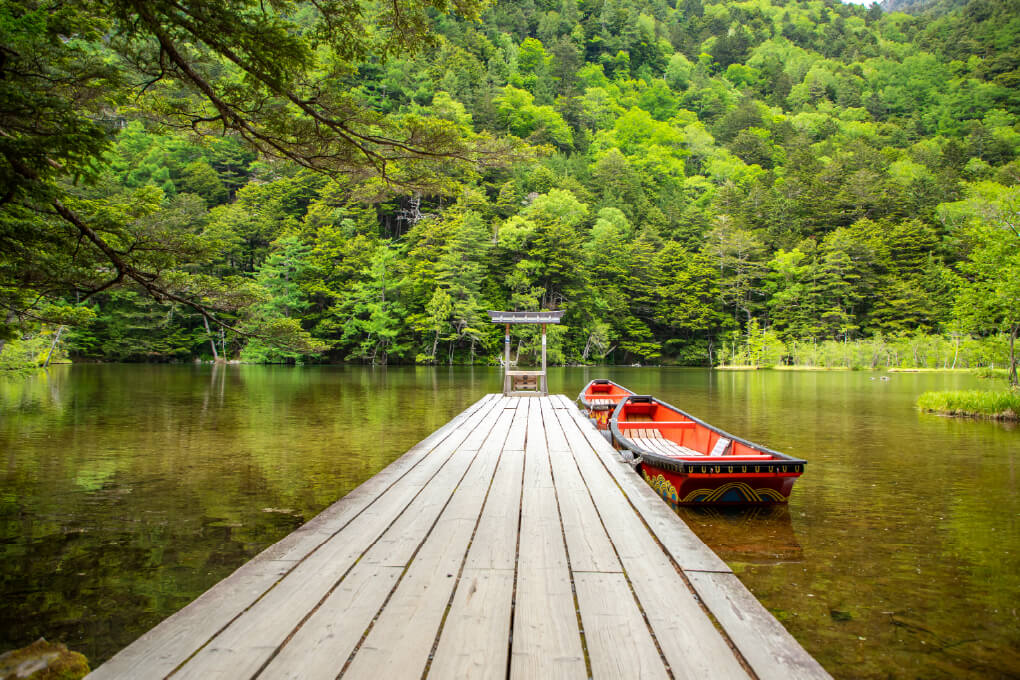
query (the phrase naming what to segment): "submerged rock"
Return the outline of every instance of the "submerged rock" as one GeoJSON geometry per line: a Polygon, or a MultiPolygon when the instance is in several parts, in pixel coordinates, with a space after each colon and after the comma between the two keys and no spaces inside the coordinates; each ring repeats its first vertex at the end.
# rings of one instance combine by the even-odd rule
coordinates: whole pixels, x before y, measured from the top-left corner
{"type": "Polygon", "coordinates": [[[80,653],[69,651],[64,644],[47,642],[44,638],[40,639],[24,648],[10,651],[0,654],[0,680],[79,680],[87,675],[90,671],[86,657],[80,653]]]}

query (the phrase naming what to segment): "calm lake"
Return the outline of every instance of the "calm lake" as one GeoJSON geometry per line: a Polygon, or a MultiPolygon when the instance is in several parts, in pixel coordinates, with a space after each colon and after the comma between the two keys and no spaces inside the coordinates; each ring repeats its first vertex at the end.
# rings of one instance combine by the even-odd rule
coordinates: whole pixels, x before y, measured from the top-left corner
{"type": "MultiPolygon", "coordinates": [[[[478,398],[501,387],[499,370],[487,368],[85,365],[56,367],[32,377],[0,378],[0,652],[45,637],[87,654],[93,667],[365,480],[478,398]]],[[[575,396],[591,377],[608,377],[641,393],[650,393],[736,434],[810,461],[787,507],[741,511],[681,511],[681,515],[821,663],[839,678],[1014,678],[1020,675],[1020,429],[996,423],[947,419],[918,413],[913,404],[922,390],[992,387],[969,374],[885,374],[865,372],[715,372],[682,368],[550,369],[550,390],[575,396]]]]}

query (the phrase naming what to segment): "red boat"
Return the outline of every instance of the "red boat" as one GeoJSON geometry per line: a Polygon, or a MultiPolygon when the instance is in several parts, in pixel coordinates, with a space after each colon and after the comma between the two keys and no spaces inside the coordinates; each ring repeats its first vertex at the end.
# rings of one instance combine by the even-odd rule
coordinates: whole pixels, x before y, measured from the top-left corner
{"type": "Polygon", "coordinates": [[[589,382],[578,396],[578,400],[587,413],[588,417],[594,421],[599,430],[608,433],[610,416],[617,405],[623,398],[634,395],[634,392],[607,379],[597,379],[589,382]]]}
{"type": "Polygon", "coordinates": [[[653,397],[634,395],[620,400],[610,420],[613,442],[617,448],[631,450],[646,481],[672,505],[727,504],[766,504],[787,502],[796,478],[803,473],[806,462],[733,436],[653,397]]]}

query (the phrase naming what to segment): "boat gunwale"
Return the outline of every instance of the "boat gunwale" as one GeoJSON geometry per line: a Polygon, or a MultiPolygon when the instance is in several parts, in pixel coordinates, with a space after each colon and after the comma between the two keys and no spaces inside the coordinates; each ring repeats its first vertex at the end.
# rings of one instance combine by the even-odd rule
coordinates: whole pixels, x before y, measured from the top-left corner
{"type": "MultiPolygon", "coordinates": [[[[725,464],[728,458],[737,458],[733,456],[713,456],[705,454],[698,460],[694,461],[682,458],[675,458],[650,451],[636,444],[629,438],[622,434],[617,424],[622,410],[625,404],[636,398],[643,402],[657,403],[682,415],[722,436],[779,458],[782,464],[807,465],[807,460],[797,458],[734,435],[708,423],[652,395],[639,395],[635,394],[620,400],[609,420],[610,429],[614,438],[623,443],[632,451],[639,454],[653,466],[680,473],[698,473],[708,463],[715,465],[725,464]],[[663,461],[664,465],[659,465],[657,461],[663,461]],[[696,467],[699,469],[686,469],[696,467]]],[[[648,425],[653,425],[655,421],[649,421],[648,425]]]]}

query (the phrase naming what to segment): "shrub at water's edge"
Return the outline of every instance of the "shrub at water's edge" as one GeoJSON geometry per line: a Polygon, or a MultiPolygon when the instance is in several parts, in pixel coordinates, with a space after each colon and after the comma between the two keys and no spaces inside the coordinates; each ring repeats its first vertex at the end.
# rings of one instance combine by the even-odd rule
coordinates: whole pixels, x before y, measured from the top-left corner
{"type": "Polygon", "coordinates": [[[916,403],[921,410],[951,416],[989,418],[1003,420],[1020,420],[1020,393],[1010,391],[994,392],[971,390],[959,391],[932,391],[923,393],[916,403]]]}

